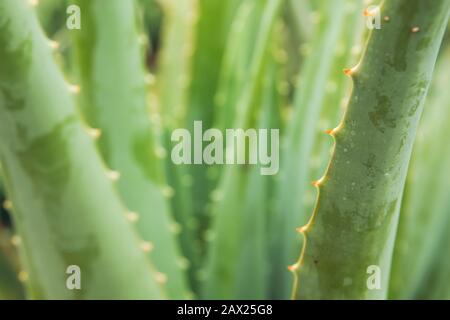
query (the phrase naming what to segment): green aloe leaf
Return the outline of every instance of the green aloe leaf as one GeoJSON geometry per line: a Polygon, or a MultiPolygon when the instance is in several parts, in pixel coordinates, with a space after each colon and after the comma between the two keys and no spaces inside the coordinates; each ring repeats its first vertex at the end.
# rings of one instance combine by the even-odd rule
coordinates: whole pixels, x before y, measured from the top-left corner
{"type": "MultiPolygon", "coordinates": [[[[198,11],[198,4],[196,0],[163,1],[164,22],[162,26],[162,32],[159,68],[156,79],[155,96],[158,103],[158,107],[163,125],[162,132],[163,140],[167,150],[172,148],[171,134],[175,129],[184,127],[187,109],[188,89],[191,82],[192,55],[195,48],[192,44],[194,36],[198,11]]],[[[179,238],[183,253],[189,262],[187,269],[192,291],[197,294],[198,290],[196,283],[195,273],[199,266],[200,260],[200,242],[196,234],[196,226],[197,220],[194,213],[193,201],[191,193],[193,180],[188,167],[174,165],[169,151],[166,158],[166,169],[168,183],[172,189],[176,191],[171,198],[171,205],[174,216],[181,227],[179,238]]]]}
{"type": "Polygon", "coordinates": [[[304,59],[295,95],[292,113],[286,124],[286,130],[281,151],[283,156],[279,180],[277,182],[277,201],[275,205],[275,215],[273,219],[272,237],[273,265],[272,286],[277,295],[288,299],[292,285],[292,276],[288,271],[286,267],[296,259],[300,245],[298,236],[294,231],[297,225],[305,223],[312,206],[307,200],[310,195],[309,189],[312,177],[324,166],[329,147],[329,138],[323,132],[331,126],[332,121],[337,121],[341,111],[340,104],[347,88],[342,71],[351,56],[351,50],[360,37],[360,33],[354,32],[355,28],[361,28],[361,18],[362,14],[361,5],[354,5],[354,1],[335,0],[321,2],[323,9],[311,43],[309,56],[304,59]],[[337,65],[336,69],[331,68],[337,65]]]}
{"type": "MultiPolygon", "coordinates": [[[[440,240],[439,244],[435,249],[436,252],[433,265],[428,269],[428,273],[425,277],[420,288],[413,298],[419,299],[441,299],[450,300],[450,290],[448,285],[450,282],[450,255],[449,251],[450,243],[450,221],[447,221],[446,228],[447,226],[446,232],[444,232],[443,236],[440,240]]],[[[450,206],[446,211],[448,216],[450,214],[450,206]]]]}
{"type": "Polygon", "coordinates": [[[187,297],[185,271],[186,263],[179,253],[175,232],[177,227],[171,216],[168,197],[172,191],[167,187],[164,176],[164,164],[159,154],[160,147],[151,122],[157,120],[157,115],[151,112],[147,104],[147,94],[146,75],[140,40],[145,37],[139,35],[134,1],[110,0],[107,5],[101,1],[79,0],[79,4],[83,15],[82,29],[75,32],[81,83],[81,99],[82,109],[90,126],[98,130],[100,135],[98,139],[100,150],[108,166],[118,174],[118,189],[129,211],[129,219],[135,222],[142,240],[143,249],[150,252],[150,258],[160,274],[161,279],[167,289],[169,297],[179,299],[187,297]]]}
{"type": "Polygon", "coordinates": [[[414,149],[406,185],[396,240],[392,270],[390,280],[390,297],[396,299],[411,299],[415,297],[426,278],[433,264],[437,264],[447,256],[448,250],[440,243],[447,232],[450,221],[448,217],[450,204],[448,193],[450,182],[448,178],[450,174],[450,148],[443,148],[447,141],[446,137],[449,129],[448,122],[450,118],[450,96],[447,91],[447,86],[450,79],[450,50],[446,49],[442,56],[436,68],[436,72],[426,105],[426,110],[420,124],[414,149]]]}
{"type": "MultiPolygon", "coordinates": [[[[256,45],[250,46],[246,40],[247,49],[240,48],[236,58],[230,54],[224,60],[225,68],[240,68],[248,58],[251,62],[247,73],[243,69],[240,82],[221,80],[224,86],[232,85],[226,89],[219,89],[219,96],[222,90],[230,94],[223,95],[227,100],[219,104],[219,108],[230,107],[219,111],[216,126],[221,129],[232,128],[246,129],[254,126],[255,121],[254,116],[261,94],[262,77],[268,58],[269,41],[279,14],[282,2],[277,0],[272,0],[264,3],[256,1],[242,3],[240,10],[239,19],[235,23],[241,23],[241,30],[256,31],[256,45]],[[257,25],[252,26],[253,30],[248,30],[244,27],[248,21],[259,21],[257,25]],[[249,20],[242,19],[249,13],[249,20]]],[[[241,246],[241,239],[244,228],[242,209],[242,196],[246,191],[248,175],[242,174],[241,166],[225,166],[217,188],[212,195],[215,202],[212,209],[213,217],[212,228],[209,233],[210,241],[205,273],[206,277],[203,289],[204,298],[228,299],[233,297],[239,285],[237,281],[239,276],[239,258],[242,253],[241,246]]],[[[249,36],[246,31],[242,36],[249,36]]],[[[231,30],[230,36],[234,34],[231,30]]]]}
{"type": "Polygon", "coordinates": [[[305,238],[304,245],[299,261],[291,267],[296,275],[293,292],[295,298],[361,299],[368,298],[378,299],[386,298],[391,260],[403,190],[413,143],[436,58],[448,20],[450,9],[450,1],[423,2],[419,0],[403,1],[386,1],[381,8],[381,15],[389,17],[379,30],[373,30],[362,60],[356,68],[348,70],[354,81],[353,93],[343,120],[339,126],[331,132],[335,139],[335,148],[326,173],[316,184],[319,194],[312,218],[307,225],[299,229],[305,238]]]}
{"type": "Polygon", "coordinates": [[[23,263],[28,276],[27,286],[32,298],[53,299],[89,299],[122,298],[155,299],[164,297],[150,266],[139,246],[132,228],[126,219],[126,213],[116,193],[105,168],[86,129],[78,117],[70,90],[76,93],[77,87],[69,86],[54,62],[49,41],[43,34],[31,7],[27,1],[5,0],[0,3],[0,159],[7,190],[13,205],[14,219],[21,240],[24,259],[23,263]],[[70,266],[79,266],[81,288],[72,290],[67,285],[68,276],[67,271],[70,266]]]}
{"type": "MultiPolygon", "coordinates": [[[[240,0],[223,1],[219,0],[198,0],[197,20],[195,26],[193,41],[193,54],[191,58],[191,77],[188,88],[186,104],[187,112],[185,119],[185,127],[193,131],[194,121],[201,120],[204,130],[212,127],[216,116],[215,112],[216,96],[219,85],[220,74],[226,48],[229,31],[240,0]]],[[[205,256],[206,246],[203,235],[209,226],[210,216],[210,195],[216,184],[219,168],[205,165],[194,165],[188,168],[191,183],[189,195],[192,199],[192,213],[191,220],[188,226],[193,226],[194,237],[199,244],[199,253],[198,260],[194,266],[193,272],[197,273],[205,256]]]]}
{"type": "MultiPolygon", "coordinates": [[[[227,38],[228,29],[239,1],[202,0],[196,1],[182,0],[179,5],[171,4],[165,6],[167,14],[163,42],[162,63],[158,79],[158,88],[161,95],[161,110],[166,123],[168,135],[177,127],[184,127],[193,132],[194,121],[201,120],[204,128],[210,128],[213,122],[214,114],[215,97],[227,38]],[[173,115],[178,115],[175,120],[173,115]]],[[[205,255],[206,247],[203,235],[209,224],[209,195],[216,182],[211,176],[207,165],[180,166],[173,166],[169,158],[168,173],[170,183],[177,191],[172,200],[172,205],[176,216],[182,227],[180,238],[183,250],[189,259],[190,263],[189,273],[194,292],[199,293],[198,273],[205,255]]]]}
{"type": "MultiPolygon", "coordinates": [[[[254,166],[249,169],[241,170],[241,175],[247,175],[244,191],[237,203],[239,204],[239,213],[242,217],[242,233],[237,235],[241,240],[240,252],[237,258],[238,274],[236,281],[234,297],[238,299],[268,299],[270,287],[270,271],[269,240],[267,236],[270,231],[269,227],[273,194],[274,176],[267,176],[261,175],[261,166],[254,166]],[[266,199],[264,203],[261,199],[266,199]]],[[[279,89],[280,80],[282,75],[280,71],[280,65],[276,62],[276,58],[280,43],[275,40],[271,49],[271,53],[265,66],[261,86],[262,97],[258,103],[259,107],[256,112],[259,116],[255,120],[255,127],[259,129],[267,129],[269,134],[272,129],[279,130],[280,122],[278,111],[283,98],[279,89]]],[[[274,142],[269,140],[269,151],[274,142]]],[[[283,30],[278,26],[275,32],[283,30]]]]}

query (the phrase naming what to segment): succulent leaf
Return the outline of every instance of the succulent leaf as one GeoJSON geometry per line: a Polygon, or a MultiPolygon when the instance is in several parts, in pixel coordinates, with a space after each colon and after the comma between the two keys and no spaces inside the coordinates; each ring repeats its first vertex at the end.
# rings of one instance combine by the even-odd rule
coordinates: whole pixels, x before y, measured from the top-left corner
{"type": "Polygon", "coordinates": [[[419,0],[404,1],[386,1],[381,8],[381,15],[390,17],[390,21],[383,24],[380,30],[373,30],[362,61],[348,72],[353,77],[354,89],[343,121],[332,133],[335,139],[334,152],[324,177],[317,181],[318,197],[313,215],[307,225],[298,230],[304,235],[303,249],[299,261],[290,268],[297,274],[293,290],[294,298],[363,299],[367,298],[380,299],[386,298],[392,253],[405,180],[415,134],[441,42],[450,12],[450,3],[446,1],[423,2],[419,0]],[[380,277],[379,282],[370,283],[374,277],[380,277]]]}
{"type": "Polygon", "coordinates": [[[161,299],[164,295],[144,254],[139,247],[135,234],[125,216],[126,212],[115,191],[114,187],[86,129],[76,113],[73,95],[68,84],[54,62],[48,40],[43,34],[31,7],[26,1],[5,0],[0,3],[0,123],[0,156],[6,187],[14,208],[14,221],[21,239],[25,271],[21,278],[27,282],[32,298],[59,299],[97,299],[114,298],[161,299]],[[68,266],[79,266],[81,273],[81,290],[71,290],[66,286],[68,266]]]}

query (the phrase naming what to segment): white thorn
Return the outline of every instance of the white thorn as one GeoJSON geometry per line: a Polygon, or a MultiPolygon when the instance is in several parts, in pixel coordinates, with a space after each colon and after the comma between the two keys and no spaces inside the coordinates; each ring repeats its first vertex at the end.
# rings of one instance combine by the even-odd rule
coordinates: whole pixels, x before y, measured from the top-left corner
{"type": "Polygon", "coordinates": [[[155,148],[155,155],[160,159],[162,159],[166,157],[167,153],[165,149],[163,147],[159,146],[155,148]]]}
{"type": "Polygon", "coordinates": [[[156,272],[155,275],[155,279],[157,282],[162,284],[167,282],[167,278],[166,274],[160,272],[156,272]]]}
{"type": "Polygon", "coordinates": [[[155,82],[155,76],[153,74],[149,73],[148,72],[145,76],[145,82],[149,85],[153,85],[155,82]]]}
{"type": "Polygon", "coordinates": [[[147,36],[145,36],[147,35],[143,33],[139,35],[138,38],[138,42],[142,45],[146,45],[148,40],[147,36]]]}
{"type": "Polygon", "coordinates": [[[179,234],[181,231],[181,226],[180,224],[176,222],[172,222],[170,225],[170,229],[172,233],[177,234],[179,234]]]}
{"type": "Polygon", "coordinates": [[[11,244],[15,246],[19,246],[21,243],[21,237],[17,235],[13,235],[11,238],[11,244]]]}
{"type": "Polygon", "coordinates": [[[288,270],[292,272],[295,272],[299,267],[298,263],[295,263],[295,264],[288,266],[288,270]]]}
{"type": "Polygon", "coordinates": [[[80,86],[78,85],[69,85],[69,91],[74,94],[78,94],[80,91],[80,86]]]}
{"type": "Polygon", "coordinates": [[[10,210],[14,207],[13,206],[12,201],[8,200],[6,200],[2,203],[4,204],[2,205],[4,209],[9,211],[10,210]]]}
{"type": "Polygon", "coordinates": [[[181,269],[185,269],[184,270],[189,268],[190,264],[189,260],[183,257],[179,257],[177,261],[178,265],[181,269]]]}
{"type": "Polygon", "coordinates": [[[174,189],[169,186],[164,186],[161,190],[162,194],[166,197],[169,198],[173,197],[175,192],[174,189]]]}
{"type": "Polygon", "coordinates": [[[57,50],[60,46],[59,42],[50,40],[49,43],[49,45],[53,50],[57,50]]]}
{"type": "Polygon", "coordinates": [[[154,248],[154,247],[153,243],[145,241],[142,241],[140,245],[141,250],[147,253],[152,251],[154,248]]]}
{"type": "Polygon", "coordinates": [[[116,171],[111,170],[107,172],[107,174],[108,178],[112,180],[113,181],[117,181],[120,177],[120,173],[116,171]]]}
{"type": "Polygon", "coordinates": [[[133,223],[139,220],[139,214],[135,212],[131,212],[131,211],[126,214],[126,217],[128,221],[133,223]]]}
{"type": "Polygon", "coordinates": [[[22,272],[21,270],[18,274],[18,278],[20,282],[25,282],[27,281],[29,277],[27,272],[22,270],[22,272]]]}
{"type": "Polygon", "coordinates": [[[87,128],[87,132],[92,138],[97,139],[101,136],[102,131],[100,129],[96,128],[87,128]]]}

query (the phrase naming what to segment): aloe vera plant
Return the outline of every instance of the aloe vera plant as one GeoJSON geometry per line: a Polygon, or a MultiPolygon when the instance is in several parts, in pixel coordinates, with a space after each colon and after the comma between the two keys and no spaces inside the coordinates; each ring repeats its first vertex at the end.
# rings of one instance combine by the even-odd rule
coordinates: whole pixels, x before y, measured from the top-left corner
{"type": "Polygon", "coordinates": [[[446,0],[387,0],[374,6],[355,0],[130,0],[40,0],[1,0],[0,11],[0,200],[4,203],[0,215],[0,299],[336,299],[450,299],[449,249],[450,205],[448,200],[450,151],[447,144],[450,96],[447,89],[450,69],[448,26],[450,3],[446,0]],[[181,142],[174,139],[179,129],[190,134],[185,151],[194,158],[223,154],[223,161],[180,163],[172,158],[181,142]],[[244,131],[242,142],[228,145],[227,130],[244,131]],[[80,19],[79,28],[69,28],[69,19],[80,19]],[[240,162],[228,161],[236,150],[242,156],[240,162]],[[269,172],[265,162],[269,157],[276,170],[269,172]],[[250,144],[255,131],[257,144],[250,144]]]}
{"type": "MultiPolygon", "coordinates": [[[[210,244],[208,261],[206,262],[204,294],[207,298],[219,298],[226,299],[232,297],[239,283],[237,282],[238,276],[238,263],[225,263],[229,259],[236,261],[241,253],[239,239],[242,232],[243,218],[242,213],[239,209],[241,204],[240,195],[245,191],[246,177],[238,172],[239,168],[233,167],[228,167],[224,170],[215,195],[220,201],[215,205],[213,212],[215,221],[213,223],[214,234],[210,244]],[[230,239],[229,234],[235,234],[234,239],[230,239]]],[[[249,79],[247,91],[234,90],[236,107],[234,115],[230,117],[229,111],[220,118],[218,127],[226,128],[233,124],[237,128],[248,128],[251,124],[251,109],[255,107],[255,102],[260,86],[258,79],[260,79],[267,59],[267,44],[274,27],[280,7],[280,0],[271,0],[264,4],[256,1],[250,4],[242,3],[242,10],[248,10],[247,5],[255,5],[254,11],[258,15],[254,18],[265,23],[257,40],[255,52],[248,73],[249,79]]]]}
{"type": "Polygon", "coordinates": [[[13,205],[15,221],[25,254],[23,279],[27,282],[32,297],[39,298],[153,298],[163,298],[162,292],[143,253],[137,244],[136,237],[125,216],[126,211],[120,201],[108,176],[108,171],[98,156],[86,128],[77,116],[70,86],[65,80],[53,61],[49,41],[41,32],[31,7],[25,2],[7,0],[0,3],[0,59],[9,63],[2,63],[0,68],[0,83],[2,98],[0,105],[1,121],[1,159],[5,182],[13,205]],[[78,265],[84,272],[86,285],[81,291],[70,291],[65,287],[66,269],[72,265],[78,265]],[[59,94],[52,94],[53,90],[59,94]]]}
{"type": "Polygon", "coordinates": [[[357,39],[353,32],[361,16],[354,13],[362,10],[360,6],[355,6],[352,1],[328,1],[320,3],[324,9],[320,22],[316,29],[311,45],[314,52],[320,52],[320,55],[311,56],[303,62],[303,71],[299,76],[299,88],[294,99],[294,107],[293,114],[287,125],[283,147],[291,156],[283,158],[282,169],[280,175],[276,208],[275,227],[273,231],[275,247],[275,259],[274,273],[282,276],[274,278],[274,286],[278,287],[283,297],[288,297],[292,287],[292,276],[286,271],[286,266],[294,260],[300,247],[297,241],[298,237],[294,231],[294,226],[305,222],[310,209],[305,205],[305,201],[312,174],[311,157],[316,161],[326,160],[327,144],[322,135],[316,133],[326,131],[324,126],[337,118],[340,113],[339,103],[345,90],[335,88],[336,92],[332,95],[327,93],[329,86],[340,82],[335,80],[337,76],[336,70],[331,70],[331,66],[344,62],[357,39]],[[337,49],[338,42],[345,54],[343,55],[337,49]],[[279,234],[285,238],[283,242],[278,241],[279,234]],[[295,193],[302,194],[298,198],[295,193]],[[299,167],[299,163],[305,164],[299,167]]]}
{"type": "Polygon", "coordinates": [[[167,199],[169,190],[162,173],[163,164],[158,157],[159,144],[150,123],[152,115],[147,108],[146,75],[144,70],[142,50],[139,41],[138,29],[133,3],[123,4],[121,0],[109,1],[105,8],[101,1],[77,1],[84,15],[84,32],[76,33],[81,84],[84,99],[81,103],[89,125],[97,130],[100,150],[108,166],[118,174],[118,188],[129,210],[128,219],[135,222],[142,238],[142,245],[145,250],[150,252],[151,259],[164,281],[170,297],[181,298],[186,296],[185,278],[181,269],[185,264],[178,251],[174,230],[176,226],[171,216],[167,199]]]}
{"type": "Polygon", "coordinates": [[[428,3],[420,1],[387,1],[381,8],[381,14],[389,18],[389,23],[384,24],[382,29],[373,31],[361,63],[346,72],[353,78],[354,89],[344,119],[338,127],[330,132],[335,140],[334,152],[325,176],[315,183],[319,194],[314,213],[308,224],[298,230],[305,238],[300,260],[290,268],[298,273],[294,289],[294,296],[302,298],[386,298],[391,259],[403,189],[414,137],[433,70],[437,54],[450,12],[450,3],[443,1],[428,3]],[[367,271],[374,265],[381,273],[381,287],[372,290],[367,284],[367,271]],[[395,44],[403,44],[400,50],[395,44]]]}

